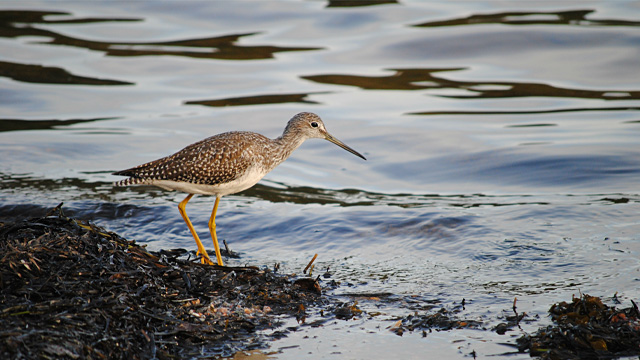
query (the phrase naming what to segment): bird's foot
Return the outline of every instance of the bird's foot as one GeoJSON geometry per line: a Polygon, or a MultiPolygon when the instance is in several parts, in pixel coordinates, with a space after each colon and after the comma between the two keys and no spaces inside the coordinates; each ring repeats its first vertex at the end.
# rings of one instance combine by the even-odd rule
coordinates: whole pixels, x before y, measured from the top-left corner
{"type": "Polygon", "coordinates": [[[204,253],[202,253],[198,251],[196,255],[197,257],[198,255],[201,259],[201,263],[207,265],[215,265],[215,263],[211,261],[211,260],[206,252],[204,253]]]}
{"type": "Polygon", "coordinates": [[[216,264],[209,259],[209,258],[202,257],[201,260],[202,264],[210,265],[214,265],[216,264]]]}

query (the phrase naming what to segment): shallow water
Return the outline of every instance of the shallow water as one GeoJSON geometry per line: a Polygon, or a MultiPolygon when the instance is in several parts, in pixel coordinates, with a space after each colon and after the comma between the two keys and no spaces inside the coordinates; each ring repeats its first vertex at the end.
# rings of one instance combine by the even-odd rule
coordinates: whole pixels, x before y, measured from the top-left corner
{"type": "MultiPolygon", "coordinates": [[[[328,270],[342,285],[331,293],[358,304],[365,312],[381,314],[317,327],[303,326],[271,345],[278,358],[350,358],[424,355],[464,358],[470,354],[507,356],[516,337],[545,323],[548,306],[582,292],[608,299],[617,292],[620,300],[638,299],[640,236],[640,76],[640,7],[634,2],[545,3],[463,2],[383,2],[379,5],[349,6],[344,2],[117,2],[28,2],[0,3],[0,216],[3,220],[40,215],[64,200],[67,213],[92,221],[153,248],[196,248],[175,207],[185,196],[153,188],[114,188],[112,172],[164,156],[207,136],[230,130],[252,130],[276,138],[290,117],[301,110],[317,112],[334,135],[367,157],[366,162],[325,141],[310,140],[254,188],[222,199],[217,220],[219,236],[243,256],[229,263],[267,265],[281,263],[284,271],[300,272],[314,253],[319,253],[315,272],[328,270]],[[518,309],[540,319],[504,336],[473,329],[398,336],[387,330],[399,317],[466,302],[464,317],[482,320],[487,329],[498,324],[518,297],[518,309]],[[356,294],[393,294],[382,301],[356,294]]],[[[213,198],[196,196],[186,209],[204,240],[213,198]]]]}

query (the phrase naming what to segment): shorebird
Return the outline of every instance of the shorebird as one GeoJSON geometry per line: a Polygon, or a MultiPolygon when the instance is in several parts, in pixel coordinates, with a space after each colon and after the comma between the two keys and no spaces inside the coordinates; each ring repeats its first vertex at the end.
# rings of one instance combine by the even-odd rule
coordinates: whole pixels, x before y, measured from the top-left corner
{"type": "Polygon", "coordinates": [[[253,186],[268,173],[285,160],[307,139],[318,138],[327,140],[365,160],[365,157],[328,133],[322,120],[318,115],[303,111],[289,120],[282,135],[275,139],[270,139],[260,134],[246,131],[231,131],[212,136],[188,146],[172,155],[131,168],[113,173],[113,175],[127,176],[129,178],[113,183],[117,186],[140,185],[152,185],[169,190],[175,190],[188,193],[187,197],[178,204],[179,211],[197,244],[197,256],[201,256],[201,263],[213,265],[185,210],[186,204],[196,194],[216,196],[215,202],[208,225],[213,241],[218,265],[224,266],[217,238],[215,220],[219,202],[222,196],[240,192],[253,186]]]}

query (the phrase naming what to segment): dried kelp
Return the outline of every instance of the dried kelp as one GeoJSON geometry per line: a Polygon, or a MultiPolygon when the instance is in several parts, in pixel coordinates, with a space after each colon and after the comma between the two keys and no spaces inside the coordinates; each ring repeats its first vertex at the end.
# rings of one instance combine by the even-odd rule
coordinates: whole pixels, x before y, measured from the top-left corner
{"type": "Polygon", "coordinates": [[[278,315],[297,315],[301,306],[320,301],[319,293],[296,285],[293,278],[253,267],[222,267],[201,265],[197,259],[188,260],[181,256],[183,251],[148,252],[143,247],[90,223],[66,218],[58,206],[51,216],[8,224],[0,224],[0,358],[103,358],[160,359],[228,355],[239,349],[247,349],[264,345],[257,338],[248,338],[258,329],[274,327],[278,324],[278,315]]]}
{"type": "Polygon", "coordinates": [[[624,309],[618,309],[603,304],[600,298],[585,294],[570,301],[552,305],[549,311],[554,324],[540,329],[534,334],[521,337],[517,341],[521,351],[529,351],[532,356],[540,356],[544,359],[609,359],[624,356],[640,355],[640,313],[636,304],[632,300],[632,306],[624,309]]]}

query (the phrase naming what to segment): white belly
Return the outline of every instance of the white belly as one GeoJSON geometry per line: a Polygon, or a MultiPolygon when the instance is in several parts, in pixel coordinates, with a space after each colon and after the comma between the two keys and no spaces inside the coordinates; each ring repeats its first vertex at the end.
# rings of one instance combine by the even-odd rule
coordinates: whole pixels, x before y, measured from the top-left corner
{"type": "Polygon", "coordinates": [[[240,192],[249,188],[256,184],[261,179],[268,173],[255,168],[249,168],[242,176],[236,179],[231,182],[214,185],[196,184],[185,182],[180,182],[169,180],[154,180],[149,182],[150,185],[154,185],[169,190],[175,190],[187,193],[193,194],[214,195],[223,196],[240,192]]]}

